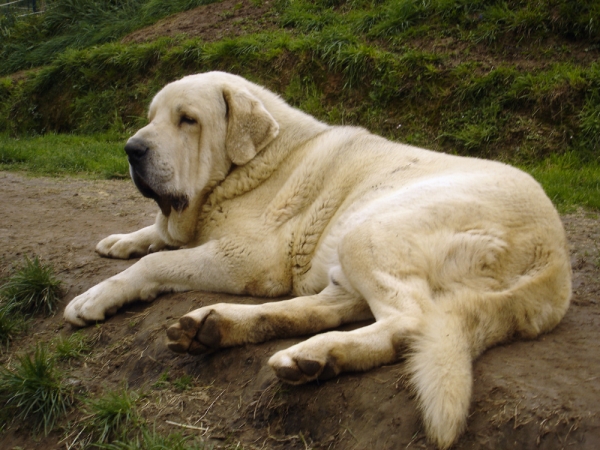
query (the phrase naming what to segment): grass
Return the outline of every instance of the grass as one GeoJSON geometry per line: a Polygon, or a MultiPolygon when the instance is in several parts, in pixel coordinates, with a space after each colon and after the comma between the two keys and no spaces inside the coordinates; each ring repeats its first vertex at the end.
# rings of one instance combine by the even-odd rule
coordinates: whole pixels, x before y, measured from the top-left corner
{"type": "Polygon", "coordinates": [[[0,134],[0,170],[25,170],[34,174],[55,176],[60,175],[86,174],[101,178],[123,178],[128,176],[128,165],[123,149],[125,139],[121,137],[116,138],[110,135],[81,136],[62,134],[47,134],[42,136],[26,137],[14,139],[5,134],[0,134]]]}
{"type": "Polygon", "coordinates": [[[0,308],[0,345],[8,347],[8,344],[19,335],[26,330],[28,326],[28,322],[26,318],[19,314],[17,314],[5,308],[0,308]]]}
{"type": "Polygon", "coordinates": [[[159,377],[158,380],[154,383],[152,387],[156,389],[162,389],[172,387],[176,390],[180,392],[190,389],[194,383],[194,378],[191,376],[186,374],[182,376],[171,381],[171,378],[168,371],[164,371],[159,377]]]}
{"type": "Polygon", "coordinates": [[[53,0],[51,6],[45,14],[29,16],[20,19],[0,13],[0,60],[4,61],[0,68],[0,74],[8,74],[21,70],[49,63],[59,53],[69,49],[79,49],[116,41],[128,33],[176,12],[184,11],[199,5],[211,3],[216,0],[172,0],[166,3],[160,0],[126,0],[117,2],[110,0],[53,0]]]}
{"type": "MultiPolygon", "coordinates": [[[[98,445],[99,448],[109,450],[202,450],[212,448],[207,446],[201,442],[197,442],[190,437],[182,435],[178,433],[173,433],[166,435],[159,433],[154,429],[150,430],[147,426],[143,426],[139,434],[132,438],[128,439],[116,440],[112,442],[98,445]]],[[[237,449],[243,450],[241,446],[237,449]]]]}
{"type": "MultiPolygon", "coordinates": [[[[74,133],[90,135],[108,132],[113,136],[123,136],[140,125],[151,96],[167,82],[193,72],[217,69],[235,72],[285,94],[288,101],[329,122],[362,125],[386,137],[447,152],[505,160],[520,164],[536,163],[554,154],[573,152],[597,160],[600,123],[600,65],[596,61],[599,54],[600,30],[593,26],[600,18],[600,0],[581,5],[566,0],[516,1],[433,0],[426,2],[396,0],[340,2],[336,0],[278,0],[272,8],[280,19],[280,29],[209,42],[181,37],[140,44],[105,43],[92,46],[82,43],[54,52],[45,66],[21,76],[0,79],[0,130],[6,132],[0,140],[0,168],[30,170],[39,173],[91,173],[106,177],[127,175],[119,143],[112,149],[95,148],[90,142],[80,147],[72,136],[67,143],[57,137],[52,149],[33,155],[25,148],[32,133],[74,133]],[[96,161],[117,155],[111,167],[100,168],[96,161]],[[7,133],[25,142],[12,143],[7,133]]],[[[150,0],[121,2],[138,23],[144,22],[150,0]]],[[[61,36],[77,26],[66,7],[54,33],[61,36]]],[[[173,9],[191,6],[180,2],[173,9]]],[[[98,34],[104,26],[98,22],[98,34]]]]}
{"type": "Polygon", "coordinates": [[[81,358],[91,352],[92,348],[92,339],[81,331],[79,331],[69,335],[66,339],[61,335],[57,340],[55,346],[55,357],[60,360],[67,361],[81,358]]]}
{"type": "Polygon", "coordinates": [[[61,297],[61,282],[55,276],[52,266],[44,264],[36,256],[32,259],[25,257],[24,264],[0,287],[0,309],[8,314],[34,315],[40,313],[47,315],[51,315],[55,313],[61,297]]]}
{"type": "Polygon", "coordinates": [[[539,164],[525,168],[544,188],[546,192],[561,213],[573,212],[578,207],[596,210],[600,210],[600,163],[583,163],[576,154],[568,153],[563,155],[551,157],[539,164]]]}
{"type": "Polygon", "coordinates": [[[0,367],[0,404],[3,410],[3,418],[5,422],[13,419],[31,427],[35,433],[42,431],[47,435],[52,429],[57,420],[67,413],[74,401],[72,389],[64,383],[64,380],[56,368],[52,357],[43,345],[38,345],[33,354],[26,354],[19,357],[15,368],[0,367]]]}
{"type": "Polygon", "coordinates": [[[140,418],[136,409],[136,402],[139,398],[135,391],[122,390],[109,392],[102,397],[86,401],[88,417],[85,426],[89,431],[93,441],[99,444],[125,437],[132,429],[137,428],[140,424],[140,418]]]}

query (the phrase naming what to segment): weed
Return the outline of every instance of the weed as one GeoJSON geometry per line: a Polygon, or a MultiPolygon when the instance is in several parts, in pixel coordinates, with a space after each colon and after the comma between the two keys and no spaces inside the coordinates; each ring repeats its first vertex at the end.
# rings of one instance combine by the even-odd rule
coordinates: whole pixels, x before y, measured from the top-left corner
{"type": "Polygon", "coordinates": [[[56,342],[55,351],[56,358],[60,360],[67,360],[78,359],[90,353],[92,348],[92,339],[81,331],[78,331],[65,338],[61,335],[56,342]]]}
{"type": "Polygon", "coordinates": [[[55,368],[53,359],[44,346],[38,344],[33,355],[29,354],[19,357],[17,366],[13,369],[5,367],[0,367],[0,401],[5,413],[10,413],[13,418],[24,424],[32,424],[33,430],[37,433],[43,429],[44,433],[48,434],[58,419],[66,414],[73,403],[73,390],[63,382],[60,374],[55,368]]]}
{"type": "Polygon", "coordinates": [[[92,439],[98,443],[105,443],[110,438],[111,440],[124,437],[129,432],[132,427],[138,427],[140,420],[137,411],[135,407],[138,396],[135,392],[122,389],[123,390],[110,392],[100,398],[87,400],[87,411],[89,415],[85,428],[89,431],[92,439]]]}
{"type": "Polygon", "coordinates": [[[188,436],[184,436],[177,433],[172,433],[166,436],[159,433],[154,429],[151,430],[144,426],[139,434],[132,438],[128,439],[115,440],[110,443],[96,444],[99,448],[109,450],[202,450],[210,448],[203,443],[194,441],[188,436]]]}
{"type": "Polygon", "coordinates": [[[152,387],[156,389],[160,389],[167,388],[170,384],[169,379],[169,373],[170,372],[166,371],[161,374],[157,380],[152,386],[152,387]]]}
{"type": "Polygon", "coordinates": [[[188,389],[192,386],[194,382],[194,378],[192,376],[188,375],[183,375],[183,376],[173,381],[172,384],[178,391],[184,391],[188,389]]]}
{"type": "Polygon", "coordinates": [[[171,386],[180,391],[184,391],[192,387],[194,383],[194,378],[191,376],[186,374],[172,381],[170,379],[169,373],[170,372],[166,371],[161,374],[156,382],[151,386],[156,389],[160,389],[167,388],[171,386]]]}
{"type": "Polygon", "coordinates": [[[18,335],[27,329],[27,321],[21,314],[17,314],[5,308],[0,308],[0,345],[7,345],[18,335]]]}
{"type": "Polygon", "coordinates": [[[55,276],[52,266],[41,263],[37,256],[33,260],[26,257],[24,265],[14,273],[0,289],[0,295],[1,299],[0,308],[10,312],[30,315],[40,313],[50,315],[55,313],[60,297],[60,289],[61,283],[55,276]]]}

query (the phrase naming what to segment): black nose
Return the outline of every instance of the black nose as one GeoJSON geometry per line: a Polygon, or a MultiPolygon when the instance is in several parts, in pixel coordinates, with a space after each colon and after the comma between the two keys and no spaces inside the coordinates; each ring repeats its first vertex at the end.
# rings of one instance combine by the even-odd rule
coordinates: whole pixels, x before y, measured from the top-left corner
{"type": "Polygon", "coordinates": [[[133,138],[128,140],[127,144],[125,146],[125,151],[127,154],[130,162],[136,162],[142,159],[149,149],[142,140],[133,138]]]}

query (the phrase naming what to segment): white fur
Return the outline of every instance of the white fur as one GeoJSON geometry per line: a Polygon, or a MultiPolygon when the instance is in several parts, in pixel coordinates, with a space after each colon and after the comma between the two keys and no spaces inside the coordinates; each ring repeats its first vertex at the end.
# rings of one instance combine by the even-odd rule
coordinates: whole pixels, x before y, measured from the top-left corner
{"type": "Polygon", "coordinates": [[[417,397],[429,438],[443,449],[453,444],[466,425],[472,386],[472,360],[490,346],[514,338],[532,338],[553,328],[564,316],[571,294],[570,264],[564,232],[557,213],[539,185],[523,171],[495,162],[445,155],[384,140],[360,128],[328,126],[286,104],[278,96],[237,76],[213,72],[186,77],[165,87],[153,100],[149,112],[150,123],[131,139],[149,149],[140,162],[132,162],[132,170],[157,197],[161,210],[154,225],[132,234],[108,236],[96,248],[104,256],[124,258],[177,246],[178,250],[148,254],[133,266],[74,299],[65,310],[65,319],[78,327],[102,319],[134,299],[151,300],[162,292],[194,289],[272,297],[291,293],[301,297],[262,305],[217,304],[190,312],[167,331],[173,351],[196,353],[280,337],[311,334],[317,335],[275,355],[268,362],[282,380],[294,384],[332,377],[344,371],[361,371],[396,361],[407,351],[406,369],[417,397]],[[316,333],[368,318],[376,318],[374,324],[349,332],[316,333]],[[184,208],[168,205],[171,198],[190,200],[184,208]]]}

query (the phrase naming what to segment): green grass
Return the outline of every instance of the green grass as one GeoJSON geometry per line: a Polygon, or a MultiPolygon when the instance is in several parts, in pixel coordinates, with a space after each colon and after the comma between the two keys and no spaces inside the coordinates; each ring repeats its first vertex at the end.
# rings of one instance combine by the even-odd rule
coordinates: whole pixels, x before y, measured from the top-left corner
{"type": "MultiPolygon", "coordinates": [[[[203,442],[198,442],[189,436],[185,436],[178,433],[171,433],[167,435],[162,434],[154,429],[150,430],[147,426],[142,426],[140,432],[135,437],[124,439],[116,440],[112,442],[97,445],[98,448],[109,450],[206,450],[213,448],[212,446],[206,446],[203,442]]],[[[239,446],[237,450],[243,450],[243,447],[239,446]]]]}
{"type": "Polygon", "coordinates": [[[55,367],[53,358],[43,345],[38,345],[34,353],[20,356],[14,368],[0,367],[0,403],[3,414],[2,418],[5,423],[14,419],[37,433],[43,430],[46,435],[51,431],[57,421],[67,413],[74,401],[72,389],[64,383],[64,379],[55,367]]]}
{"type": "Polygon", "coordinates": [[[6,346],[19,335],[27,329],[28,325],[28,320],[20,314],[16,313],[5,308],[0,307],[0,345],[6,346]]]}
{"type": "Polygon", "coordinates": [[[153,23],[162,18],[174,13],[187,10],[199,5],[211,3],[216,0],[173,0],[166,2],[159,0],[125,0],[116,2],[112,0],[47,0],[49,7],[45,14],[28,16],[20,19],[5,15],[0,10],[0,60],[4,62],[0,67],[0,74],[9,74],[20,70],[47,64],[58,54],[68,49],[79,49],[115,41],[130,32],[153,23]]]}
{"type": "Polygon", "coordinates": [[[47,315],[51,315],[55,313],[61,297],[61,282],[55,276],[52,266],[43,263],[36,257],[30,259],[26,257],[23,264],[0,288],[0,310],[6,311],[10,314],[18,314],[31,315],[41,313],[47,315]]]}
{"type": "Polygon", "coordinates": [[[177,390],[181,392],[189,389],[193,386],[194,382],[194,378],[187,374],[173,380],[172,381],[168,371],[164,371],[159,377],[158,380],[154,383],[152,387],[156,389],[163,389],[172,387],[177,390]]]}
{"type": "Polygon", "coordinates": [[[91,440],[99,444],[125,437],[131,430],[137,428],[140,424],[141,420],[136,409],[136,402],[139,397],[136,392],[124,389],[117,391],[109,392],[99,398],[86,400],[87,405],[86,409],[89,417],[84,427],[88,429],[91,436],[91,440]]]}
{"type": "Polygon", "coordinates": [[[81,331],[73,333],[66,338],[61,336],[56,340],[55,349],[55,357],[60,360],[67,361],[81,358],[90,353],[92,349],[92,339],[81,331]]]}
{"type": "Polygon", "coordinates": [[[561,213],[573,212],[578,207],[596,210],[600,210],[600,166],[597,162],[591,163],[584,163],[574,153],[568,153],[563,155],[550,157],[541,163],[533,166],[523,168],[539,181],[548,195],[561,213]]]}
{"type": "Polygon", "coordinates": [[[22,170],[41,175],[66,175],[81,174],[90,175],[101,178],[123,178],[128,176],[128,167],[126,157],[123,149],[125,138],[116,138],[105,135],[88,136],[60,134],[48,134],[41,136],[12,138],[5,134],[0,134],[0,170],[22,170]]]}
{"type": "Polygon", "coordinates": [[[277,0],[270,11],[279,17],[279,29],[211,42],[181,37],[140,44],[129,44],[86,37],[88,32],[100,36],[119,26],[122,16],[138,27],[166,13],[187,8],[195,2],[180,0],[161,13],[157,0],[130,0],[117,5],[109,0],[71,5],[74,0],[57,0],[61,7],[37,24],[23,21],[4,29],[12,33],[3,48],[10,53],[23,43],[37,49],[63,38],[65,45],[45,52],[44,66],[20,76],[0,78],[0,146],[0,170],[25,170],[42,175],[83,174],[95,177],[127,177],[127,164],[122,149],[126,134],[140,127],[150,98],[166,83],[186,74],[211,70],[226,70],[245,76],[282,94],[288,102],[327,122],[362,126],[388,138],[449,153],[498,159],[525,167],[539,179],[560,208],[597,207],[596,170],[600,153],[600,77],[600,0],[582,3],[567,0],[505,1],[431,0],[423,3],[406,0],[352,0],[277,0]],[[551,158],[575,154],[579,166],[563,166],[551,158]],[[47,138],[30,136],[45,133],[47,138]],[[75,35],[80,40],[68,42],[75,35]]]}

